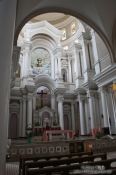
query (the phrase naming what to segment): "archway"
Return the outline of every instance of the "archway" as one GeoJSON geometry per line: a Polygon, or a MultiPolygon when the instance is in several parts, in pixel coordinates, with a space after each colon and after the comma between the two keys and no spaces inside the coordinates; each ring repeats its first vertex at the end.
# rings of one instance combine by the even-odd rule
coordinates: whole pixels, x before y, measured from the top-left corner
{"type": "MultiPolygon", "coordinates": [[[[93,28],[100,36],[103,40],[107,47],[113,62],[114,57],[114,53],[112,49],[111,43],[108,40],[108,39],[105,34],[99,26],[99,25],[96,24],[95,20],[92,19],[94,18],[90,16],[95,16],[89,14],[90,10],[87,10],[90,8],[86,8],[86,3],[85,6],[79,10],[79,6],[81,6],[84,4],[80,2],[79,1],[79,5],[77,9],[73,8],[75,6],[71,6],[69,5],[70,3],[64,6],[64,3],[60,4],[59,2],[53,2],[48,5],[47,3],[45,4],[43,3],[42,5],[42,2],[40,7],[39,4],[35,2],[36,6],[36,8],[34,8],[34,4],[31,3],[32,7],[29,8],[26,13],[22,18],[23,19],[17,19],[16,30],[14,39],[14,43],[16,46],[18,36],[22,28],[29,20],[35,16],[40,15],[45,13],[54,12],[70,14],[70,15],[74,16],[79,19],[83,21],[93,28]],[[87,9],[85,13],[83,12],[84,8],[87,9]],[[88,15],[83,15],[86,13],[88,13],[88,15]]],[[[23,5],[22,8],[24,8],[23,5]]]]}

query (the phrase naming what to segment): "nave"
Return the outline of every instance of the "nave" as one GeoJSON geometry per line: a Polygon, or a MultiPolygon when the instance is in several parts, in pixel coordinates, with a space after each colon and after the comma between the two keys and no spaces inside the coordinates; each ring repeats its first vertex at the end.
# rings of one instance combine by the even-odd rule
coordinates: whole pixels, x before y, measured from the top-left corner
{"type": "MultiPolygon", "coordinates": [[[[13,163],[9,162],[7,163],[6,164],[6,173],[7,171],[6,175],[19,175],[19,162],[11,162],[13,163]]],[[[114,159],[115,157],[115,168],[116,170],[116,152],[110,152],[108,153],[107,154],[107,160],[112,159],[114,159]]],[[[54,173],[52,174],[56,174],[58,173],[54,173]]],[[[90,173],[91,172],[87,173],[90,174],[90,173]]],[[[93,175],[95,173],[91,174],[93,175]]],[[[72,173],[75,174],[77,173],[72,173]]],[[[83,175],[85,175],[84,173],[83,175]]]]}

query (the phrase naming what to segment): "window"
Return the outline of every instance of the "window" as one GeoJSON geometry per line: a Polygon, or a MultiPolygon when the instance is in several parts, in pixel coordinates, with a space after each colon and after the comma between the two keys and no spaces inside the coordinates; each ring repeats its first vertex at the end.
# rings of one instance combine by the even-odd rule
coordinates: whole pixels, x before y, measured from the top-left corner
{"type": "Polygon", "coordinates": [[[63,29],[62,32],[62,40],[65,40],[66,38],[66,29],[63,29]]]}
{"type": "Polygon", "coordinates": [[[76,25],[74,21],[71,25],[71,33],[72,35],[75,34],[76,30],[76,25]]]}

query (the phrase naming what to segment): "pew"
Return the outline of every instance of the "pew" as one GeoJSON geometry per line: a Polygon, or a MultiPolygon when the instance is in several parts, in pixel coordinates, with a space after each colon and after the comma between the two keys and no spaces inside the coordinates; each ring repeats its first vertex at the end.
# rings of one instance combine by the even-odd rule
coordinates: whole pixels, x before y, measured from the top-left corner
{"type": "Polygon", "coordinates": [[[59,159],[57,160],[62,159],[65,157],[70,158],[71,158],[75,156],[81,157],[84,156],[88,156],[94,154],[91,152],[82,152],[78,153],[74,153],[62,155],[55,155],[49,156],[51,155],[45,156],[40,156],[42,157],[38,156],[40,157],[36,156],[38,157],[34,156],[20,156],[19,167],[19,175],[21,175],[21,170],[23,170],[26,162],[35,162],[39,160],[39,161],[44,159],[48,161],[48,160],[53,159],[59,159]]]}
{"type": "Polygon", "coordinates": [[[61,175],[68,175],[66,174],[74,175],[72,174],[79,175],[93,175],[94,173],[86,173],[82,172],[81,174],[81,172],[73,173],[74,170],[81,170],[82,167],[91,166],[91,167],[94,166],[102,166],[100,167],[104,166],[105,168],[105,172],[104,170],[100,171],[98,169],[98,173],[96,173],[98,175],[103,174],[101,175],[105,175],[107,174],[106,171],[106,169],[108,173],[109,172],[110,175],[116,175],[116,166],[114,167],[112,167],[112,163],[115,162],[116,164],[116,157],[115,159],[111,159],[98,161],[94,162],[83,163],[70,165],[59,166],[55,167],[41,168],[40,169],[28,168],[26,174],[31,175],[40,175],[38,174],[50,175],[55,173],[59,173],[61,175]]]}
{"type": "Polygon", "coordinates": [[[83,157],[76,157],[68,158],[68,157],[64,159],[57,160],[41,161],[31,162],[27,162],[24,164],[22,173],[23,175],[27,175],[28,173],[28,169],[33,169],[34,171],[34,167],[35,168],[39,170],[41,169],[41,170],[45,168],[46,167],[50,168],[49,167],[51,166],[52,168],[64,165],[69,165],[73,164],[78,165],[79,163],[86,162],[91,162],[95,161],[96,158],[100,158],[102,160],[106,160],[106,154],[96,154],[98,155],[94,155],[83,157]]]}

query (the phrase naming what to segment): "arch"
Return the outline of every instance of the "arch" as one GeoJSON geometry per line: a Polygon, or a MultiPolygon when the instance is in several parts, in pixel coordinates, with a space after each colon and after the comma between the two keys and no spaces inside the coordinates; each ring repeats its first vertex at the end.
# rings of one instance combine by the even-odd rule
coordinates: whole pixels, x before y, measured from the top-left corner
{"type": "Polygon", "coordinates": [[[88,17],[83,15],[79,12],[78,11],[73,9],[69,7],[65,7],[65,8],[60,6],[60,7],[55,5],[51,3],[50,5],[45,5],[45,3],[43,7],[39,7],[34,10],[24,17],[20,23],[16,28],[14,40],[14,44],[16,45],[18,36],[22,28],[26,23],[27,22],[32,18],[35,16],[45,13],[52,12],[67,13],[65,14],[71,15],[83,21],[93,28],[100,36],[104,42],[109,52],[112,62],[114,61],[114,52],[110,42],[109,41],[107,37],[103,32],[98,25],[96,25],[94,21],[88,17]]]}
{"type": "Polygon", "coordinates": [[[46,87],[50,90],[52,91],[50,92],[54,91],[55,87],[55,82],[47,75],[38,75],[35,79],[35,84],[36,88],[34,89],[36,89],[41,86],[45,86],[46,87]]]}
{"type": "Polygon", "coordinates": [[[65,82],[67,82],[67,70],[63,68],[61,71],[63,80],[65,82]]]}

